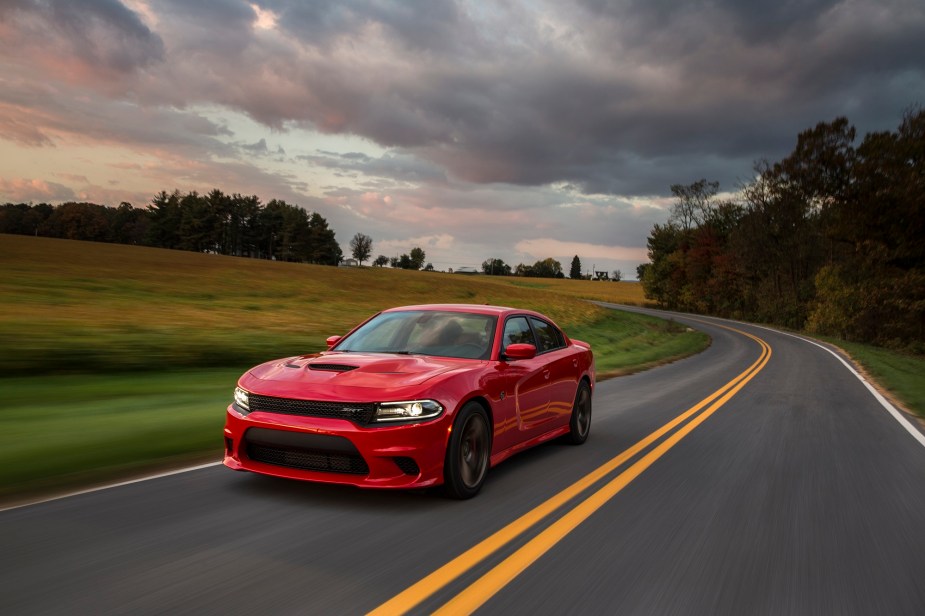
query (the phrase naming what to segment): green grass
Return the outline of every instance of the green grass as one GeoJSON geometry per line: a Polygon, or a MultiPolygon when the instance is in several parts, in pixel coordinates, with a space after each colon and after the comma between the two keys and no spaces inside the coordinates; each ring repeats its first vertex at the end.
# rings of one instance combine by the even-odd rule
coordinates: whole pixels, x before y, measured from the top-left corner
{"type": "Polygon", "coordinates": [[[220,455],[224,411],[237,378],[246,367],[269,359],[322,350],[326,336],[343,333],[378,310],[398,305],[424,303],[487,303],[535,309],[553,318],[569,335],[593,344],[599,376],[626,373],[700,351],[710,343],[707,337],[667,321],[604,309],[583,300],[643,304],[639,284],[469,276],[372,268],[338,268],[274,262],[137,247],[5,235],[0,237],[0,369],[4,406],[0,413],[0,431],[5,437],[0,453],[0,501],[9,502],[23,497],[132,475],[166,466],[220,455]]]}
{"type": "Polygon", "coordinates": [[[875,380],[906,407],[925,419],[925,357],[905,354],[873,346],[831,339],[827,340],[847,351],[875,380]]]}
{"type": "Polygon", "coordinates": [[[0,450],[0,503],[33,494],[127,476],[173,464],[208,458],[217,461],[222,451],[221,438],[224,414],[233,387],[243,370],[237,368],[166,373],[159,372],[112,375],[75,375],[40,377],[8,378],[0,381],[5,403],[0,418],[0,433],[4,434],[4,445],[0,450]]]}
{"type": "Polygon", "coordinates": [[[709,336],[671,321],[634,313],[612,312],[596,324],[576,326],[568,334],[574,338],[581,340],[593,339],[597,374],[599,379],[637,372],[700,352],[710,344],[709,336]]]}

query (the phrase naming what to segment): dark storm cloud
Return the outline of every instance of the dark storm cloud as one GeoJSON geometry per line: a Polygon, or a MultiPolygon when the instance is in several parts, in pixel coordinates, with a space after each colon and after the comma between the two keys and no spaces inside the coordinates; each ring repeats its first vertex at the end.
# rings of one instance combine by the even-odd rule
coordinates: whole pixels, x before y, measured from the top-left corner
{"type": "Polygon", "coordinates": [[[558,3],[529,3],[502,10],[493,5],[354,1],[342,3],[266,3],[279,13],[281,27],[310,46],[321,48],[324,61],[301,63],[294,76],[311,94],[311,104],[291,114],[328,131],[359,134],[387,146],[397,146],[442,166],[458,178],[478,183],[506,182],[530,186],[565,180],[592,192],[664,194],[669,184],[711,176],[727,187],[750,172],[754,160],[785,155],[800,130],[844,114],[863,130],[893,128],[904,108],[925,95],[925,8],[912,2],[661,2],[587,3],[580,9],[558,3]],[[349,47],[370,49],[370,56],[337,52],[349,47]]]}
{"type": "MultiPolygon", "coordinates": [[[[682,3],[675,0],[632,0],[615,2],[611,0],[581,0],[580,4],[599,16],[631,23],[640,32],[646,33],[665,28],[676,33],[698,15],[712,17],[716,26],[720,15],[728,18],[735,29],[750,39],[774,39],[786,32],[796,29],[801,29],[822,15],[832,7],[839,4],[839,0],[692,0],[682,3]]],[[[703,30],[689,32],[695,36],[703,35],[703,30]]]]}
{"type": "Polygon", "coordinates": [[[319,150],[315,155],[300,155],[297,159],[320,167],[358,173],[368,176],[379,177],[404,182],[444,183],[447,179],[444,171],[438,166],[409,155],[389,152],[379,157],[372,157],[364,153],[352,152],[342,154],[319,150]]]}
{"type": "Polygon", "coordinates": [[[342,0],[338,2],[323,0],[266,0],[258,3],[279,13],[281,27],[301,39],[316,41],[323,46],[328,46],[341,37],[358,35],[370,24],[378,24],[387,29],[390,36],[411,51],[445,52],[451,50],[459,51],[458,42],[469,34],[471,26],[454,2],[426,0],[390,0],[375,2],[363,0],[342,0]]]}
{"type": "Polygon", "coordinates": [[[172,51],[177,61],[189,63],[199,71],[210,71],[226,62],[233,62],[228,68],[239,72],[239,78],[247,79],[248,75],[239,71],[249,67],[239,61],[253,43],[252,24],[255,18],[254,10],[249,3],[242,0],[162,0],[163,4],[154,7],[163,21],[161,28],[171,39],[172,51]]]}
{"type": "MultiPolygon", "coordinates": [[[[354,160],[321,154],[309,156],[310,163],[344,172],[411,182],[506,183],[528,187],[567,181],[586,193],[665,195],[670,184],[716,178],[726,190],[750,173],[754,160],[779,158],[792,148],[799,131],[844,114],[863,132],[895,128],[904,109],[925,99],[925,4],[918,0],[845,0],[839,1],[649,0],[560,2],[541,0],[508,3],[381,0],[191,0],[148,3],[142,17],[115,0],[76,3],[19,0],[0,4],[0,29],[27,31],[37,42],[44,26],[51,29],[52,63],[76,54],[91,74],[99,65],[128,74],[103,86],[124,99],[179,111],[198,105],[234,109],[280,132],[297,126],[365,138],[391,151],[380,159],[354,160]],[[269,25],[257,17],[276,17],[269,25]]],[[[41,142],[43,130],[29,134],[21,124],[14,127],[23,142],[41,142]]],[[[28,49],[46,53],[33,42],[28,49]]]]}
{"type": "Polygon", "coordinates": [[[15,0],[0,3],[0,21],[12,25],[16,35],[10,43],[27,48],[34,45],[59,47],[59,53],[79,60],[88,66],[122,72],[128,72],[164,59],[164,42],[140,20],[139,16],[117,0],[89,0],[78,2],[63,0],[15,0]]]}

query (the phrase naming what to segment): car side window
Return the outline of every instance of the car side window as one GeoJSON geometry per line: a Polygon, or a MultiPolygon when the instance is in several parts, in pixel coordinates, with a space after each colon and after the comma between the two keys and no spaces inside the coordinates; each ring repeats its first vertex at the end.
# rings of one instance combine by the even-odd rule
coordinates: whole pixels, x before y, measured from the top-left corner
{"type": "Polygon", "coordinates": [[[564,346],[564,340],[556,328],[546,321],[531,317],[531,321],[538,341],[537,352],[540,353],[560,348],[564,346]]]}
{"type": "Polygon", "coordinates": [[[523,343],[537,345],[526,317],[512,317],[506,321],[502,341],[502,353],[510,344],[523,343]]]}

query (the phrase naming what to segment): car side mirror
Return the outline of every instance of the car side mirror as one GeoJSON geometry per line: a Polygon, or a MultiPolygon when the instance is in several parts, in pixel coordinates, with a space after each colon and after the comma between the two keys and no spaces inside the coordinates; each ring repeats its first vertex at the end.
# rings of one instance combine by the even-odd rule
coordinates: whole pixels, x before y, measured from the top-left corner
{"type": "Polygon", "coordinates": [[[525,360],[534,358],[536,355],[536,348],[533,344],[519,343],[507,345],[504,354],[505,358],[512,360],[525,360]]]}
{"type": "Polygon", "coordinates": [[[331,336],[326,339],[326,343],[328,347],[329,348],[330,348],[337,344],[342,338],[342,336],[338,336],[334,335],[336,336],[331,336]]]}

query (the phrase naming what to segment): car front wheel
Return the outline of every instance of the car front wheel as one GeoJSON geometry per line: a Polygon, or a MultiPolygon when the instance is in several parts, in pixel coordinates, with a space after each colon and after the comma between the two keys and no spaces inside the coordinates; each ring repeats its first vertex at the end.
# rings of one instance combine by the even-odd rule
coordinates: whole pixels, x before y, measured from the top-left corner
{"type": "Polygon", "coordinates": [[[445,492],[450,496],[457,499],[469,499],[479,492],[488,470],[491,444],[490,425],[486,412],[478,403],[470,402],[463,407],[455,421],[447,449],[444,467],[445,492]]]}

